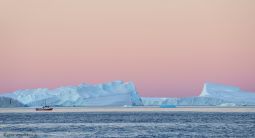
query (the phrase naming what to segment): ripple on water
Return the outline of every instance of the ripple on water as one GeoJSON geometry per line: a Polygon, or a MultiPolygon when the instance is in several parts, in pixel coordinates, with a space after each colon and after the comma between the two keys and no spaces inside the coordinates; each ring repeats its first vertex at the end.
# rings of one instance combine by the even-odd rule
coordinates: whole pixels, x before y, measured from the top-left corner
{"type": "Polygon", "coordinates": [[[124,112],[126,113],[116,112],[91,113],[85,112],[87,113],[0,113],[0,135],[13,134],[29,134],[29,136],[44,137],[90,137],[94,136],[103,137],[174,137],[188,137],[192,136],[196,137],[255,137],[255,125],[254,121],[255,115],[254,113],[210,113],[188,112],[124,112]]]}

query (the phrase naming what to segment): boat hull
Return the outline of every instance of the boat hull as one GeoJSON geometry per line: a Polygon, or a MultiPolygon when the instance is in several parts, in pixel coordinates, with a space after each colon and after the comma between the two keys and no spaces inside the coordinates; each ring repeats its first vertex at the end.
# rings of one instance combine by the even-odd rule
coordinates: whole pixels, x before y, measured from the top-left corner
{"type": "Polygon", "coordinates": [[[36,108],[36,111],[52,111],[54,109],[52,108],[44,109],[42,108],[36,108]]]}

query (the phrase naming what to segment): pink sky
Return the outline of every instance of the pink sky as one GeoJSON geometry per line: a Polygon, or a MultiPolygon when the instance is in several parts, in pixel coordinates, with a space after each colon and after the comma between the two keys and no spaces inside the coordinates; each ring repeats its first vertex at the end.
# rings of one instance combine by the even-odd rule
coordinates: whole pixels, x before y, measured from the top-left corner
{"type": "Polygon", "coordinates": [[[53,88],[66,85],[76,85],[83,82],[90,83],[100,83],[115,80],[133,81],[136,85],[139,92],[142,96],[158,96],[173,97],[194,96],[200,93],[204,82],[214,82],[239,86],[248,91],[255,91],[255,0],[249,0],[146,0],[69,0],[0,0],[0,92],[8,92],[20,89],[44,87],[53,88]]]}

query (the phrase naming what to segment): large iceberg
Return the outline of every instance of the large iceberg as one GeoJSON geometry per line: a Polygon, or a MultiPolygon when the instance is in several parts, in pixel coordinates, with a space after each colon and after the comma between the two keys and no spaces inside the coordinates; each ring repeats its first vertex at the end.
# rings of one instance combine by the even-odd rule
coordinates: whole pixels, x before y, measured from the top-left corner
{"type": "Polygon", "coordinates": [[[237,106],[250,105],[255,105],[255,93],[249,92],[244,91],[237,87],[232,86],[228,86],[220,84],[210,83],[205,83],[204,86],[203,90],[199,96],[182,98],[160,98],[142,97],[143,104],[147,106],[158,106],[164,104],[172,105],[185,106],[232,106],[239,105],[237,106]]]}
{"type": "Polygon", "coordinates": [[[41,88],[35,89],[19,90],[15,92],[11,93],[4,94],[3,96],[12,98],[19,101],[24,104],[28,106],[41,106],[45,104],[52,106],[122,106],[126,105],[133,106],[138,106],[143,105],[142,101],[140,97],[136,91],[134,84],[132,82],[114,81],[109,83],[97,84],[81,84],[77,86],[69,86],[52,89],[41,88]]]}

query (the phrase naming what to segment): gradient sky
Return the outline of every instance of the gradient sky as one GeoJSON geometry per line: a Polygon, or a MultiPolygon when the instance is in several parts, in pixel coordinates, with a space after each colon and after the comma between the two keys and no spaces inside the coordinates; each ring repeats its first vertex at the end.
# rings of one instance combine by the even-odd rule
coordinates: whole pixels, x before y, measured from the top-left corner
{"type": "Polygon", "coordinates": [[[98,83],[116,80],[133,81],[136,85],[139,92],[142,96],[167,97],[175,97],[194,96],[200,93],[204,82],[214,82],[239,86],[246,90],[255,92],[255,0],[89,0],[0,0],[0,92],[8,92],[20,89],[44,87],[53,88],[66,85],[76,85],[83,82],[90,83],[98,83]]]}

